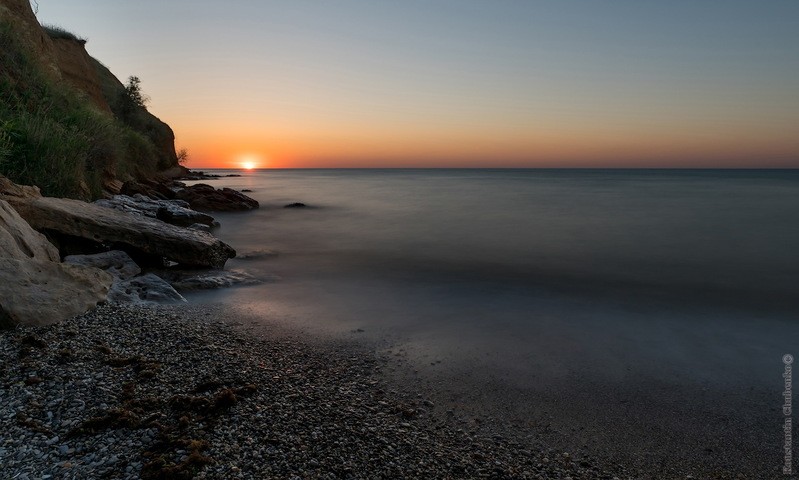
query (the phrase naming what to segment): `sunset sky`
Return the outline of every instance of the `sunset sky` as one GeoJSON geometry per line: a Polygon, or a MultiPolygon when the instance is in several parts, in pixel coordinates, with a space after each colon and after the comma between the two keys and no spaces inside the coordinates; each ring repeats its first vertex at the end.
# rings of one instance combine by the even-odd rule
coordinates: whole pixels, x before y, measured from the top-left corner
{"type": "Polygon", "coordinates": [[[743,167],[799,167],[799,1],[612,1],[414,0],[266,1],[140,0],[134,1],[38,0],[39,21],[59,25],[89,39],[87,49],[124,81],[130,75],[140,76],[144,92],[151,97],[150,110],[174,128],[178,147],[188,147],[191,167],[237,167],[249,160],[261,167],[743,167]]]}

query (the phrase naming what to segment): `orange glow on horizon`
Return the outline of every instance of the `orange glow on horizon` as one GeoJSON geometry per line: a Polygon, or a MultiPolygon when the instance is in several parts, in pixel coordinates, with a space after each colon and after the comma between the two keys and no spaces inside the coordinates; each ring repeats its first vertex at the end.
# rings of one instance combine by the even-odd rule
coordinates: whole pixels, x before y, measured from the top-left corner
{"type": "Polygon", "coordinates": [[[453,168],[507,167],[558,168],[608,167],[681,168],[735,168],[752,166],[752,159],[757,159],[760,167],[790,167],[796,164],[795,150],[781,143],[744,136],[722,140],[713,136],[700,137],[639,135],[597,136],[582,135],[582,142],[556,135],[533,138],[472,138],[465,144],[442,135],[442,138],[416,138],[414,143],[395,138],[329,138],[283,139],[248,151],[271,151],[269,156],[250,153],[242,154],[240,147],[211,142],[183,143],[189,145],[192,153],[188,168],[228,168],[232,169],[287,168],[393,168],[397,167],[420,168],[430,167],[453,168]]]}
{"type": "MultiPolygon", "coordinates": [[[[246,154],[242,154],[236,155],[233,164],[234,168],[241,168],[247,170],[253,170],[259,168],[264,168],[266,165],[265,157],[257,154],[248,153],[246,154]]],[[[212,168],[230,168],[230,166],[215,166],[212,168]]]]}
{"type": "Polygon", "coordinates": [[[663,122],[654,128],[647,124],[631,125],[623,122],[600,124],[579,121],[519,122],[509,127],[500,123],[480,120],[462,124],[418,125],[402,122],[382,124],[376,122],[360,128],[341,122],[337,124],[298,119],[283,124],[249,119],[227,122],[223,129],[211,122],[203,122],[198,118],[173,121],[173,127],[180,137],[179,142],[191,152],[188,168],[403,168],[503,168],[636,168],[686,168],[795,167],[798,161],[799,141],[790,131],[793,123],[787,122],[779,128],[731,122],[716,125],[663,122]]]}

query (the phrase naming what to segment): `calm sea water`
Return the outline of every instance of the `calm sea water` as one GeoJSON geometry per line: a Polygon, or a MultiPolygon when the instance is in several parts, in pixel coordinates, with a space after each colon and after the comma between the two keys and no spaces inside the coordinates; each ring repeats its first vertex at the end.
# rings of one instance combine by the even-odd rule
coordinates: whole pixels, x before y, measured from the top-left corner
{"type": "Polygon", "coordinates": [[[361,328],[364,337],[388,339],[406,350],[419,365],[448,365],[453,369],[489,371],[523,387],[582,376],[624,382],[639,375],[676,376],[698,381],[739,382],[743,378],[764,382],[783,354],[799,352],[799,171],[623,170],[258,170],[205,183],[249,190],[262,209],[249,213],[216,215],[223,225],[216,234],[240,252],[227,268],[243,269],[267,281],[261,285],[193,294],[191,301],[220,301],[307,329],[346,334],[361,328]],[[313,208],[283,209],[290,202],[304,202],[313,208]]]}

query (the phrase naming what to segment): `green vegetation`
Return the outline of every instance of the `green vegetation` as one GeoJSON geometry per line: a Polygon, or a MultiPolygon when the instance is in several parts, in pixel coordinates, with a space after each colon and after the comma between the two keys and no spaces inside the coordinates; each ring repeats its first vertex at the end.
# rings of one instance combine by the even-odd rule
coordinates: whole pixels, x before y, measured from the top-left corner
{"type": "Polygon", "coordinates": [[[141,92],[141,80],[136,76],[130,76],[124,90],[120,92],[120,102],[129,113],[141,108],[146,108],[146,104],[149,102],[149,98],[141,92]]]}
{"type": "MultiPolygon", "coordinates": [[[[103,177],[142,178],[178,162],[157,149],[143,122],[131,118],[145,115],[134,111],[129,119],[119,119],[100,111],[81,93],[67,86],[58,84],[47,76],[22,45],[11,24],[0,20],[0,173],[18,183],[37,185],[45,195],[87,199],[96,198],[102,194],[103,177]],[[141,129],[131,125],[134,121],[143,124],[141,129]]],[[[67,35],[78,38],[60,28],[56,35],[67,35]]],[[[48,27],[48,31],[52,36],[53,27],[48,27]]]]}
{"type": "Polygon", "coordinates": [[[62,27],[54,25],[45,25],[47,24],[41,26],[50,38],[55,39],[66,39],[76,41],[85,44],[88,40],[78,36],[68,31],[62,27]]]}
{"type": "Polygon", "coordinates": [[[178,164],[178,159],[174,150],[174,138],[168,126],[149,113],[145,107],[150,98],[143,94],[141,90],[141,83],[138,77],[129,77],[127,85],[123,85],[102,63],[92,58],[101,86],[102,92],[115,116],[127,126],[143,135],[155,145],[156,165],[157,169],[161,170],[169,168],[178,164]]]}

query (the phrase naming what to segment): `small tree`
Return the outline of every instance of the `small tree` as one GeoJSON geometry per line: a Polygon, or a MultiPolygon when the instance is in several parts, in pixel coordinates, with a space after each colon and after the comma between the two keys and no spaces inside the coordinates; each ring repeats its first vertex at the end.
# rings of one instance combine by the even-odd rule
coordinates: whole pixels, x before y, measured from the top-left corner
{"type": "Polygon", "coordinates": [[[125,87],[126,95],[131,103],[136,106],[141,108],[145,108],[150,99],[141,92],[141,80],[136,76],[129,76],[127,85],[125,87]]]}
{"type": "Polygon", "coordinates": [[[149,101],[149,97],[142,93],[140,79],[136,76],[130,76],[127,83],[124,87],[124,90],[120,92],[120,98],[119,103],[120,117],[126,122],[131,123],[135,116],[136,111],[142,109],[146,109],[146,105],[149,101]]]}
{"type": "Polygon", "coordinates": [[[182,165],[186,163],[188,161],[189,157],[188,150],[185,148],[181,148],[177,153],[177,157],[178,163],[182,165]]]}

